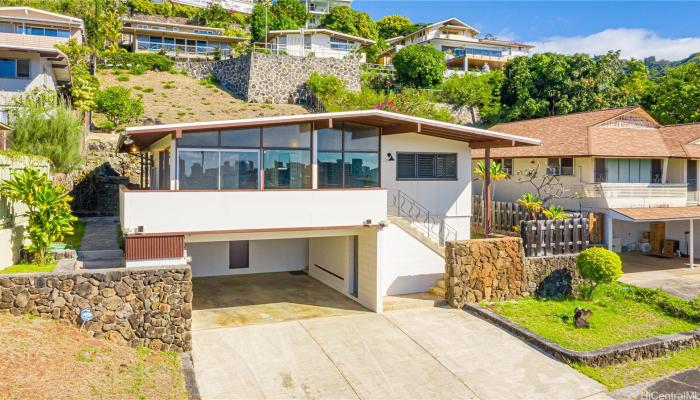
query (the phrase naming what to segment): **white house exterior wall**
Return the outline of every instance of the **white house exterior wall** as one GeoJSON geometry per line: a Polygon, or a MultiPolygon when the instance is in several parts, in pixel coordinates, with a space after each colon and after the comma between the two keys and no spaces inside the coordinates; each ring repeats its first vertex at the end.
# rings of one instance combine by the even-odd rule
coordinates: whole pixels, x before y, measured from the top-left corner
{"type": "Polygon", "coordinates": [[[14,97],[19,95],[26,91],[36,89],[43,89],[56,90],[55,79],[50,61],[40,57],[38,53],[4,51],[0,50],[0,58],[23,59],[30,59],[30,78],[0,78],[0,106],[9,105],[14,97]]]}
{"type": "MultiPolygon", "coordinates": [[[[300,33],[296,34],[286,34],[286,48],[280,48],[280,51],[285,50],[288,55],[300,57],[304,57],[313,54],[314,57],[321,58],[336,58],[340,59],[344,58],[351,53],[347,51],[337,50],[331,48],[331,37],[326,34],[321,33],[305,34],[305,36],[311,36],[311,48],[305,48],[303,36],[300,33]]],[[[352,44],[359,46],[361,44],[349,42],[352,44]]],[[[278,38],[275,43],[279,43],[278,38]]]]}
{"type": "Polygon", "coordinates": [[[468,144],[439,138],[416,134],[383,135],[380,158],[381,162],[381,186],[389,190],[390,196],[400,190],[415,200],[437,216],[445,216],[447,223],[458,230],[458,239],[469,239],[471,208],[471,154],[468,144]],[[398,152],[414,152],[457,153],[458,179],[449,181],[403,180],[397,180],[396,169],[397,161],[388,161],[386,154],[391,153],[395,160],[398,152]]]}
{"type": "Polygon", "coordinates": [[[338,237],[334,237],[312,238],[308,239],[308,261],[309,275],[336,290],[344,294],[351,294],[354,282],[353,280],[355,236],[342,236],[338,237]]]}
{"type": "Polygon", "coordinates": [[[435,285],[436,281],[443,278],[445,270],[445,259],[431,249],[421,243],[397,226],[391,225],[384,229],[384,241],[382,283],[382,295],[391,295],[424,292],[435,285]]]}

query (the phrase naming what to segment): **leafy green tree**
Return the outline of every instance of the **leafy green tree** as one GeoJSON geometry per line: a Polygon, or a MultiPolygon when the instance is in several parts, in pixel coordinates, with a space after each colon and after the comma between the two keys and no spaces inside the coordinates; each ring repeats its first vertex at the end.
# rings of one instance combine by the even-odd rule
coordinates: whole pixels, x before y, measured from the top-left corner
{"type": "Polygon", "coordinates": [[[20,216],[26,216],[28,220],[27,234],[31,243],[26,248],[32,254],[38,264],[46,264],[49,260],[48,248],[54,242],[63,240],[65,236],[73,233],[73,222],[77,219],[71,213],[70,204],[71,198],[62,186],[54,186],[50,179],[46,175],[32,168],[26,168],[14,172],[11,179],[0,183],[0,195],[8,199],[14,206],[20,202],[28,210],[20,216]]]}
{"type": "Polygon", "coordinates": [[[376,63],[378,59],[380,54],[390,49],[391,47],[385,40],[380,38],[373,44],[369,46],[362,47],[361,50],[366,56],[366,61],[371,64],[376,63]]]}
{"type": "Polygon", "coordinates": [[[96,110],[104,114],[109,121],[113,124],[113,132],[123,127],[123,125],[129,123],[142,115],[144,111],[143,104],[141,99],[132,97],[130,89],[118,86],[113,86],[99,92],[96,99],[96,110]]]}
{"type": "Polygon", "coordinates": [[[367,13],[354,10],[348,6],[333,7],[328,14],[324,16],[321,22],[321,27],[327,29],[374,40],[378,39],[379,35],[377,24],[371,18],[367,13]]]}
{"type": "Polygon", "coordinates": [[[690,63],[676,67],[667,68],[664,75],[658,78],[649,89],[649,96],[645,104],[655,118],[662,124],[690,123],[700,121],[700,63],[690,63]]]}
{"type": "Polygon", "coordinates": [[[100,18],[100,22],[98,30],[100,35],[103,39],[106,46],[105,50],[112,52],[123,51],[123,49],[119,46],[121,37],[121,31],[123,27],[119,13],[116,11],[110,11],[103,14],[100,18]]]}
{"type": "Polygon", "coordinates": [[[398,81],[404,85],[421,88],[428,88],[436,86],[442,82],[446,66],[443,53],[437,49],[431,46],[411,45],[400,50],[393,58],[393,63],[396,70],[398,81]]]}
{"type": "Polygon", "coordinates": [[[501,93],[501,101],[507,112],[507,119],[514,120],[565,114],[573,112],[585,111],[636,104],[639,99],[638,93],[630,93],[631,86],[626,86],[630,81],[626,75],[629,63],[620,59],[620,51],[593,58],[584,54],[566,55],[551,53],[536,54],[530,57],[519,57],[508,62],[504,72],[505,78],[501,93]]]}
{"type": "Polygon", "coordinates": [[[391,15],[380,18],[377,22],[379,37],[383,39],[390,39],[402,35],[406,31],[410,29],[413,25],[410,19],[404,16],[398,15],[391,15]]]}
{"type": "Polygon", "coordinates": [[[10,142],[10,148],[23,153],[40,155],[48,158],[56,171],[65,173],[73,171],[79,167],[82,161],[82,157],[80,152],[83,133],[83,119],[80,114],[74,111],[64,102],[55,100],[55,94],[47,90],[45,93],[53,96],[52,101],[47,101],[49,96],[38,93],[30,93],[23,95],[27,97],[14,104],[21,104],[12,115],[12,121],[13,131],[10,142]]]}
{"type": "Polygon", "coordinates": [[[72,103],[77,110],[84,111],[92,111],[95,107],[95,99],[96,93],[99,88],[99,82],[97,78],[89,73],[90,63],[91,58],[95,53],[95,49],[85,45],[79,45],[74,39],[70,39],[67,44],[55,46],[67,55],[72,77],[73,83],[70,90],[72,103]]]}
{"type": "Polygon", "coordinates": [[[299,29],[303,27],[308,19],[308,13],[302,3],[296,0],[279,0],[271,4],[268,2],[259,2],[255,5],[250,19],[251,23],[251,35],[254,41],[263,41],[266,33],[266,16],[267,18],[267,29],[274,30],[299,29]]]}
{"type": "Polygon", "coordinates": [[[502,70],[494,70],[484,74],[477,75],[471,74],[453,75],[442,84],[442,95],[443,101],[452,104],[478,107],[482,118],[488,124],[497,121],[500,114],[500,89],[504,79],[502,70]]]}

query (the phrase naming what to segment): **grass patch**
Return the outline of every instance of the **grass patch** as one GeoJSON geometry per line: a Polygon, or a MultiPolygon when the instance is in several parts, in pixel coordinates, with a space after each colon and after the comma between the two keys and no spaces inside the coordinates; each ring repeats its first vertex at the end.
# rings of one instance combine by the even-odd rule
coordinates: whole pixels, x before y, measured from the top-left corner
{"type": "Polygon", "coordinates": [[[636,288],[626,285],[600,285],[590,301],[575,299],[547,300],[529,298],[486,305],[491,310],[548,339],[570,349],[579,351],[592,350],[616,344],[662,335],[692,330],[697,328],[695,321],[691,318],[683,318],[679,315],[667,312],[658,302],[645,302],[640,299],[636,288]],[[573,314],[576,307],[591,309],[594,315],[589,319],[591,328],[575,328],[573,324],[573,314]]]}
{"type": "Polygon", "coordinates": [[[593,367],[585,365],[574,364],[573,367],[586,375],[600,382],[610,390],[613,390],[660,378],[678,372],[697,367],[700,363],[700,347],[696,347],[678,351],[658,358],[628,362],[604,367],[593,367]]]}
{"type": "Polygon", "coordinates": [[[73,225],[73,229],[74,231],[72,235],[64,237],[64,242],[72,248],[76,250],[80,250],[81,241],[85,231],[85,221],[77,220],[73,225]]]}
{"type": "Polygon", "coordinates": [[[150,87],[146,87],[141,90],[145,93],[153,93],[154,91],[154,89],[150,87]]]}
{"type": "Polygon", "coordinates": [[[53,272],[57,265],[56,263],[40,264],[32,264],[16,264],[6,268],[2,270],[0,270],[0,274],[32,273],[47,272],[53,272]]]}
{"type": "Polygon", "coordinates": [[[0,371],[0,391],[2,399],[45,398],[65,398],[88,399],[188,399],[179,359],[175,353],[155,351],[145,348],[136,349],[104,340],[90,338],[76,327],[41,318],[16,317],[9,315],[0,315],[0,358],[4,364],[0,371]],[[41,379],[37,379],[36,374],[17,372],[36,370],[37,366],[41,366],[41,379]]]}
{"type": "Polygon", "coordinates": [[[127,75],[120,75],[115,79],[120,82],[125,82],[130,80],[129,76],[127,75]]]}

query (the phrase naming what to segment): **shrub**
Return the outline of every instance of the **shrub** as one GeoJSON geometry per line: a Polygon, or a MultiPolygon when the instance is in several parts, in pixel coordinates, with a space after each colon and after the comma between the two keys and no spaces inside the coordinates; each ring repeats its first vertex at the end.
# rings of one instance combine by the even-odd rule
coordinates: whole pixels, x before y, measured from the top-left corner
{"type": "Polygon", "coordinates": [[[150,53],[111,52],[105,52],[100,55],[102,64],[118,67],[129,68],[144,68],[144,70],[163,71],[170,71],[174,65],[174,61],[168,57],[163,55],[150,53]]]}
{"type": "Polygon", "coordinates": [[[0,184],[0,193],[14,204],[21,203],[28,209],[22,216],[28,217],[28,224],[27,233],[31,243],[25,247],[35,257],[35,261],[40,264],[46,264],[49,260],[48,247],[54,242],[63,240],[66,235],[73,234],[73,222],[77,219],[71,214],[70,205],[71,197],[66,193],[64,187],[54,186],[47,176],[32,168],[26,168],[14,172],[12,178],[0,184]]]}
{"type": "Polygon", "coordinates": [[[338,96],[342,94],[345,90],[345,85],[341,78],[334,75],[322,75],[314,71],[307,82],[310,89],[319,97],[338,96]]]}
{"type": "Polygon", "coordinates": [[[11,137],[10,146],[13,150],[25,153],[43,156],[49,159],[56,171],[65,173],[70,172],[78,168],[82,161],[80,151],[83,132],[83,120],[80,114],[72,110],[70,106],[62,101],[56,101],[54,93],[52,102],[40,92],[28,92],[17,100],[17,104],[23,104],[12,115],[13,132],[11,137]]]}
{"type": "Polygon", "coordinates": [[[120,82],[125,82],[130,80],[129,76],[125,75],[120,75],[115,79],[120,82]]]}
{"type": "Polygon", "coordinates": [[[582,277],[592,282],[592,286],[587,290],[583,291],[586,298],[590,298],[596,286],[602,283],[614,283],[622,274],[622,263],[620,257],[615,253],[609,250],[599,247],[592,247],[581,252],[576,259],[577,266],[582,277]]]}
{"type": "Polygon", "coordinates": [[[398,82],[408,86],[423,88],[428,88],[436,86],[442,82],[446,66],[443,53],[431,46],[411,45],[400,50],[393,58],[393,63],[396,70],[398,82]]]}
{"type": "Polygon", "coordinates": [[[131,90],[123,87],[113,86],[99,92],[96,101],[98,112],[104,113],[107,118],[113,125],[114,130],[121,128],[124,124],[128,123],[141,116],[144,111],[141,98],[133,98],[131,95],[131,90]]]}

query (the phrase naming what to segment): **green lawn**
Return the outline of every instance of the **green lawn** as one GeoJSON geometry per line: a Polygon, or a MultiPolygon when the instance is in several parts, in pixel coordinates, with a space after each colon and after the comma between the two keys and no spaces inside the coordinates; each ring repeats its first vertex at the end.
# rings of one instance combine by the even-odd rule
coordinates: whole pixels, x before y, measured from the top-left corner
{"type": "Polygon", "coordinates": [[[653,359],[635,361],[604,367],[595,367],[573,364],[574,368],[605,385],[609,390],[613,390],[660,378],[678,372],[693,368],[697,368],[700,364],[700,347],[697,347],[683,350],[653,359]]]}
{"type": "Polygon", "coordinates": [[[64,239],[64,243],[68,245],[75,250],[79,250],[81,241],[84,234],[85,228],[85,222],[83,221],[77,220],[73,225],[74,232],[73,235],[67,236],[64,239]]]}
{"type": "Polygon", "coordinates": [[[0,270],[0,274],[30,273],[43,272],[52,272],[56,267],[57,263],[51,263],[47,264],[16,264],[7,268],[0,270]]]}
{"type": "Polygon", "coordinates": [[[530,298],[485,305],[490,309],[532,331],[567,348],[580,351],[596,349],[620,343],[667,334],[692,330],[697,328],[696,324],[667,314],[654,304],[645,303],[621,294],[626,287],[616,285],[599,287],[591,302],[576,299],[544,300],[530,298]],[[590,328],[575,328],[573,324],[573,314],[576,306],[593,310],[593,316],[589,318],[590,328]]]}

